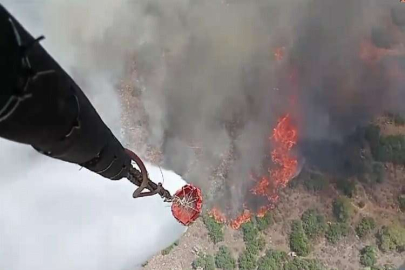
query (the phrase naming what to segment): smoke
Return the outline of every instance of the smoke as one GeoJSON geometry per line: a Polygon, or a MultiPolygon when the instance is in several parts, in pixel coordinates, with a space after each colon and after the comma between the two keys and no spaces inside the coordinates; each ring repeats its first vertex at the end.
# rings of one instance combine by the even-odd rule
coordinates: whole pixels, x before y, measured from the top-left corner
{"type": "MultiPolygon", "coordinates": [[[[231,202],[239,207],[243,203],[250,172],[261,169],[262,161],[269,152],[269,136],[278,118],[288,112],[295,119],[301,143],[308,141],[332,141],[338,144],[359,125],[364,124],[384,111],[403,112],[403,107],[399,102],[405,94],[400,86],[403,76],[393,76],[393,67],[400,67],[399,57],[385,57],[380,61],[374,61],[383,53],[389,56],[392,52],[383,52],[374,46],[381,42],[390,49],[399,51],[398,56],[404,55],[400,44],[404,41],[404,33],[392,23],[391,9],[403,10],[402,4],[368,0],[350,1],[320,0],[196,1],[181,0],[173,1],[152,1],[131,4],[139,20],[149,23],[148,36],[134,52],[137,76],[142,85],[142,101],[148,117],[149,143],[163,151],[166,166],[175,170],[188,180],[201,186],[210,200],[231,202]],[[221,187],[224,181],[229,188],[223,197],[210,195],[221,187]],[[286,52],[281,62],[274,58],[275,49],[282,47],[286,52]],[[371,42],[371,51],[363,45],[371,42]]],[[[333,153],[322,157],[322,161],[329,158],[333,163],[333,153]]],[[[403,19],[400,12],[397,21],[403,19]]]]}
{"type": "MultiPolygon", "coordinates": [[[[165,167],[172,169],[189,181],[200,186],[209,202],[242,207],[251,172],[266,172],[265,160],[272,149],[268,138],[279,117],[289,113],[298,128],[300,144],[313,141],[322,147],[322,142],[330,141],[337,145],[358,126],[387,110],[403,113],[403,63],[404,22],[403,13],[404,5],[373,0],[260,0],[252,1],[236,0],[194,1],[190,0],[110,1],[69,1],[55,0],[46,5],[41,14],[50,37],[57,36],[52,42],[57,49],[68,44],[70,48],[58,57],[66,63],[79,62],[87,69],[74,73],[84,87],[87,76],[101,78],[92,81],[90,97],[97,107],[106,97],[101,95],[102,83],[122,74],[124,68],[132,65],[135,69],[136,96],[142,101],[144,113],[134,112],[133,121],[145,123],[148,130],[148,144],[162,151],[165,167]],[[278,48],[284,48],[284,58],[277,60],[274,55],[278,48]]],[[[311,160],[334,161],[332,150],[318,158],[314,148],[311,160]]],[[[119,109],[112,103],[109,112],[119,109]]]]}
{"type": "MultiPolygon", "coordinates": [[[[112,182],[75,165],[65,163],[39,155],[31,147],[0,140],[0,163],[1,168],[0,191],[0,269],[16,270],[29,269],[53,270],[74,269],[114,270],[119,269],[136,269],[151,256],[173,242],[184,232],[184,228],[171,215],[170,206],[157,197],[134,200],[131,195],[135,187],[127,181],[112,182]]],[[[126,64],[126,57],[131,50],[136,49],[136,40],[131,37],[139,38],[132,27],[135,23],[129,25],[124,22],[120,29],[110,28],[119,23],[116,13],[126,9],[117,1],[105,1],[69,2],[54,0],[27,2],[10,1],[3,3],[34,36],[44,34],[47,38],[43,45],[73,76],[77,80],[107,124],[117,136],[121,137],[121,117],[120,102],[115,90],[126,64]]],[[[171,171],[163,170],[165,188],[173,192],[184,184],[184,179],[171,171]]],[[[151,178],[162,182],[161,172],[158,167],[146,164],[151,178]]]]}

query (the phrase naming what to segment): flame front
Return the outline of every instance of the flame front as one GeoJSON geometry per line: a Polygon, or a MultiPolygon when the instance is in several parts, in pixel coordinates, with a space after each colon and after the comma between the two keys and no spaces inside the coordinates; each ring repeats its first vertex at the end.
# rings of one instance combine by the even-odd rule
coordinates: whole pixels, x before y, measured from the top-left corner
{"type": "Polygon", "coordinates": [[[239,216],[236,219],[232,220],[230,224],[231,228],[236,230],[240,228],[241,225],[245,223],[250,221],[252,216],[251,211],[247,209],[245,209],[243,213],[239,216]]]}
{"type": "Polygon", "coordinates": [[[288,114],[279,120],[277,126],[274,128],[273,133],[270,139],[275,147],[271,153],[271,157],[275,167],[269,170],[269,176],[263,176],[252,189],[251,192],[256,195],[265,196],[270,200],[268,201],[273,203],[278,199],[277,192],[278,190],[285,187],[292,178],[296,172],[298,167],[298,162],[296,157],[291,152],[292,148],[297,142],[297,129],[292,125],[290,116],[288,114]]]}
{"type": "Polygon", "coordinates": [[[226,223],[226,219],[227,220],[225,216],[218,208],[214,207],[214,209],[213,207],[209,213],[210,216],[215,219],[216,222],[221,223],[226,223]]]}

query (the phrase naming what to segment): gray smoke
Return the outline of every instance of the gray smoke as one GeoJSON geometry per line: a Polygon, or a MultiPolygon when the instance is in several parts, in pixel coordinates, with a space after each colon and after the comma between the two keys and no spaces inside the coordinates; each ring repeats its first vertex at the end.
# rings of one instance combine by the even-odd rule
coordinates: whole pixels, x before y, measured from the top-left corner
{"type": "MultiPolygon", "coordinates": [[[[242,206],[251,171],[262,172],[266,170],[264,162],[271,148],[268,138],[279,117],[289,113],[297,124],[300,141],[333,141],[339,143],[357,127],[385,111],[404,112],[402,78],[394,75],[396,69],[402,72],[404,34],[397,25],[404,25],[404,4],[375,0],[265,0],[247,1],[241,0],[195,1],[191,0],[107,1],[69,1],[55,0],[43,10],[44,26],[57,38],[55,48],[67,43],[72,47],[59,57],[79,61],[89,68],[75,77],[97,76],[105,80],[119,76],[125,67],[132,65],[136,68],[135,95],[141,99],[144,112],[134,111],[133,123],[146,123],[148,131],[148,144],[163,151],[165,167],[172,169],[189,181],[202,187],[208,201],[232,203],[236,208],[242,206]],[[391,54],[381,61],[369,62],[375,52],[360,50],[364,41],[401,52],[396,56],[391,54]],[[278,62],[274,56],[275,48],[285,47],[284,59],[278,62]],[[213,194],[218,190],[227,196],[213,194]],[[96,65],[97,75],[92,71],[96,65]]],[[[97,105],[98,100],[105,100],[105,96],[97,95],[98,85],[89,87],[97,92],[90,93],[97,105]]],[[[333,158],[333,153],[329,156],[322,156],[322,160],[333,158]]],[[[118,110],[113,103],[111,110],[118,110]]]]}
{"type": "Polygon", "coordinates": [[[163,150],[166,165],[203,188],[207,197],[219,186],[217,177],[210,177],[220,170],[225,156],[232,152],[233,158],[220,175],[229,187],[225,200],[239,206],[243,201],[250,172],[261,167],[263,159],[269,151],[268,137],[278,118],[288,112],[294,118],[298,127],[300,140],[331,141],[339,142],[359,125],[363,124],[385,111],[403,112],[404,107],[397,100],[403,100],[404,92],[400,86],[401,80],[390,77],[392,66],[401,64],[397,58],[388,58],[375,65],[361,59],[361,47],[364,40],[384,44],[391,49],[400,49],[405,36],[391,21],[391,8],[400,10],[398,17],[402,20],[404,9],[399,3],[390,3],[374,0],[325,0],[269,0],[247,1],[236,0],[210,1],[166,1],[154,0],[140,3],[132,3],[134,8],[150,26],[148,39],[135,50],[137,74],[142,84],[142,99],[147,114],[150,134],[149,143],[163,150]],[[280,63],[274,59],[274,49],[278,47],[285,47],[285,57],[280,63]]]}

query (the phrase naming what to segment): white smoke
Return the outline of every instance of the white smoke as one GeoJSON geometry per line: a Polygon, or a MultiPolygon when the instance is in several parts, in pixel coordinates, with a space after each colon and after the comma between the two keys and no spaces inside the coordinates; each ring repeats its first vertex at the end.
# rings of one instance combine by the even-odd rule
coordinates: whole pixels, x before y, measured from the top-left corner
{"type": "MultiPolygon", "coordinates": [[[[75,165],[62,162],[39,155],[31,147],[0,140],[0,269],[15,270],[67,270],[75,269],[98,270],[135,269],[151,256],[178,238],[185,229],[171,217],[170,206],[157,197],[132,200],[132,193],[135,187],[127,181],[112,182],[75,165]]],[[[115,40],[104,40],[104,30],[111,25],[109,20],[121,1],[70,1],[48,0],[31,2],[25,1],[8,0],[3,3],[34,36],[44,34],[47,39],[43,44],[48,50],[78,81],[105,121],[120,138],[120,106],[114,88],[124,67],[126,51],[131,49],[128,32],[115,31],[115,40]]],[[[184,180],[172,171],[163,170],[166,187],[173,192],[184,184],[184,180]]],[[[159,168],[146,164],[152,179],[162,180],[159,168]]]]}

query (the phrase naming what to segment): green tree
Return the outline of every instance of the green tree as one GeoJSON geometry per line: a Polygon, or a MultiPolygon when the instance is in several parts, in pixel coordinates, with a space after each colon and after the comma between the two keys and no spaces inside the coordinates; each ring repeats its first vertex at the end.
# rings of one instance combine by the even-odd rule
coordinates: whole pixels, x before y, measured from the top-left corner
{"type": "Polygon", "coordinates": [[[228,247],[225,246],[221,246],[215,256],[215,264],[217,267],[217,268],[225,270],[231,270],[236,268],[236,262],[231,253],[231,252],[228,247]]]}
{"type": "Polygon", "coordinates": [[[328,186],[329,182],[326,177],[320,174],[311,174],[303,183],[304,187],[309,191],[315,192],[324,190],[327,186],[328,186]]]}
{"type": "Polygon", "coordinates": [[[402,212],[405,212],[405,194],[402,194],[398,196],[398,198],[399,206],[402,212]]]}
{"type": "Polygon", "coordinates": [[[357,235],[361,238],[362,238],[368,235],[369,234],[375,229],[376,225],[374,219],[371,217],[363,217],[357,226],[355,230],[357,235]]]}
{"type": "Polygon", "coordinates": [[[270,227],[274,222],[273,217],[271,213],[267,213],[262,217],[257,217],[257,227],[259,231],[263,231],[270,227]]]}
{"type": "Polygon", "coordinates": [[[361,254],[360,258],[360,262],[363,266],[370,267],[374,266],[377,260],[377,252],[374,246],[367,246],[363,248],[360,253],[361,254]]]}
{"type": "Polygon", "coordinates": [[[259,248],[257,239],[253,239],[255,240],[251,240],[245,243],[246,248],[247,252],[252,253],[250,254],[257,256],[259,252],[259,248]]]}
{"type": "Polygon", "coordinates": [[[339,179],[336,184],[337,188],[346,196],[350,198],[352,198],[355,193],[356,188],[356,184],[355,181],[344,178],[343,179],[339,179]]]}
{"type": "Polygon", "coordinates": [[[258,269],[256,270],[278,270],[283,268],[284,263],[288,260],[288,256],[285,252],[281,251],[273,250],[268,250],[264,256],[259,259],[258,264],[258,269]]]}
{"type": "Polygon", "coordinates": [[[308,238],[313,239],[321,235],[325,232],[326,227],[326,223],[324,217],[315,209],[309,209],[303,213],[302,217],[301,217],[303,228],[308,238]]]}
{"type": "Polygon", "coordinates": [[[193,269],[196,269],[201,268],[204,270],[215,270],[215,265],[214,258],[212,255],[200,253],[197,258],[193,261],[192,265],[193,269]]]}
{"type": "Polygon", "coordinates": [[[215,244],[224,240],[223,225],[223,224],[218,223],[215,219],[208,215],[204,215],[203,217],[203,221],[208,231],[208,232],[210,238],[215,244]]]}
{"type": "Polygon", "coordinates": [[[346,222],[350,219],[353,214],[353,208],[349,199],[345,197],[340,197],[336,199],[335,199],[333,203],[333,213],[336,219],[340,222],[346,222]]]}
{"type": "Polygon", "coordinates": [[[326,232],[325,236],[329,243],[335,244],[340,241],[340,239],[348,235],[349,229],[348,225],[344,223],[334,223],[330,224],[326,232]]]}
{"type": "Polygon", "coordinates": [[[263,236],[259,236],[261,237],[258,237],[257,242],[257,244],[259,251],[263,251],[266,246],[266,241],[264,237],[263,236]]]}
{"type": "Polygon", "coordinates": [[[241,227],[243,234],[243,239],[245,243],[252,241],[253,241],[257,238],[259,231],[258,229],[253,222],[249,221],[251,222],[244,223],[241,227]]]}
{"type": "Polygon", "coordinates": [[[393,225],[387,226],[383,226],[379,231],[377,234],[377,242],[379,247],[381,251],[386,252],[395,250],[399,252],[401,252],[405,251],[405,228],[401,227],[400,225],[394,224],[393,225]]]}
{"type": "Polygon", "coordinates": [[[311,247],[308,239],[303,228],[302,223],[300,220],[294,220],[292,223],[290,237],[289,236],[290,249],[300,256],[307,256],[310,252],[311,247]]]}
{"type": "Polygon", "coordinates": [[[254,255],[249,252],[245,250],[240,255],[238,259],[238,262],[239,270],[251,270],[255,269],[257,265],[256,258],[254,255]]]}
{"type": "Polygon", "coordinates": [[[373,173],[373,182],[376,183],[383,183],[385,179],[385,171],[384,166],[383,164],[379,162],[375,162],[373,165],[372,169],[373,173]]]}
{"type": "Polygon", "coordinates": [[[312,259],[308,259],[294,258],[294,259],[286,263],[284,267],[284,270],[326,270],[326,268],[317,260],[312,259]]]}

